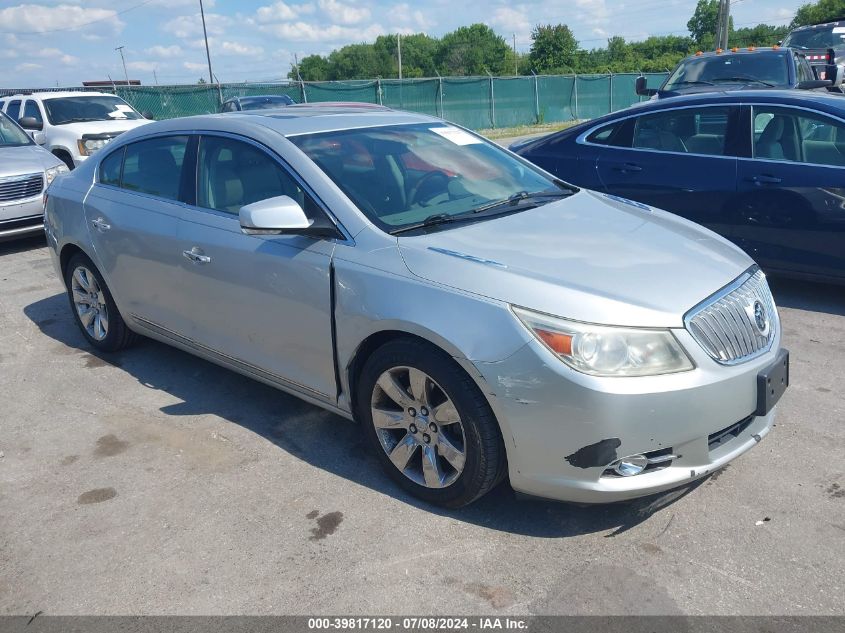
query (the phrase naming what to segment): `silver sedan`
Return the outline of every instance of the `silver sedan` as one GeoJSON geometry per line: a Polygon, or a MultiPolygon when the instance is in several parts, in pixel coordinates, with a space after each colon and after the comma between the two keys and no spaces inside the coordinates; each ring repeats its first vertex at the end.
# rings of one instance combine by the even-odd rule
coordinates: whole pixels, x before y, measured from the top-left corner
{"type": "Polygon", "coordinates": [[[668,490],[711,473],[758,443],[772,428],[775,404],[788,385],[788,354],[782,349],[778,315],[764,275],[744,253],[714,233],[655,208],[573,187],[468,131],[435,118],[374,107],[295,105],[281,110],[206,116],[159,122],[126,133],[72,173],[56,180],[47,193],[46,230],[56,268],[66,285],[73,313],[89,344],[104,352],[118,351],[144,334],[279,388],[360,423],[388,474],[409,492],[430,502],[454,507],[470,503],[507,478],[516,491],[578,503],[615,501],[668,490]]]}

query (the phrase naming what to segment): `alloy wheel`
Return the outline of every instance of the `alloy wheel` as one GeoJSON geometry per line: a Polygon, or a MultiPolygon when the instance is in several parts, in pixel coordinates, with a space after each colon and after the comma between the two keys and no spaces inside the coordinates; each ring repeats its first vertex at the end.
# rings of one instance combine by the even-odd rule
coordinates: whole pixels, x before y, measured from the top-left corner
{"type": "Polygon", "coordinates": [[[108,334],[108,310],[104,294],[94,274],[86,266],[78,266],[74,269],[71,279],[72,300],[79,319],[89,336],[98,341],[102,341],[108,334]]]}
{"type": "Polygon", "coordinates": [[[443,389],[426,373],[413,367],[399,366],[384,371],[379,377],[373,390],[371,401],[372,421],[382,447],[395,467],[412,481],[428,488],[444,488],[455,482],[463,471],[466,460],[466,439],[463,425],[455,405],[443,389]]]}

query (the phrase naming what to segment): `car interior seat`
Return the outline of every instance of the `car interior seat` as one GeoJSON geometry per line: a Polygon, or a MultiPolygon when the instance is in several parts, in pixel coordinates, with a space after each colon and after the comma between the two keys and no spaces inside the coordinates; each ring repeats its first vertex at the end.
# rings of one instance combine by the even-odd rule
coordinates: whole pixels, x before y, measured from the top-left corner
{"type": "Polygon", "coordinates": [[[795,161],[800,160],[798,142],[798,137],[794,119],[789,116],[775,115],[768,123],[755,145],[755,157],[779,160],[788,160],[795,161]]]}

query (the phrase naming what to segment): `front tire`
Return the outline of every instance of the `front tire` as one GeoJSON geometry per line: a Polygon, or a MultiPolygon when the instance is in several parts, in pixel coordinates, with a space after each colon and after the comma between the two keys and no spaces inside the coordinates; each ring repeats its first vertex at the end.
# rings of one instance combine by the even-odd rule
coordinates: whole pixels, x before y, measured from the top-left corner
{"type": "Polygon", "coordinates": [[[506,472],[505,449],[496,419],[479,388],[452,358],[424,341],[401,339],[386,343],[370,356],[363,367],[357,389],[357,410],[366,434],[388,475],[408,492],[430,503],[453,508],[467,505],[487,493],[502,480],[506,472]]]}
{"type": "Polygon", "coordinates": [[[78,252],[69,261],[65,270],[65,282],[72,312],[77,324],[88,342],[99,351],[114,352],[131,345],[138,337],[126,325],[101,274],[87,256],[78,252]]]}

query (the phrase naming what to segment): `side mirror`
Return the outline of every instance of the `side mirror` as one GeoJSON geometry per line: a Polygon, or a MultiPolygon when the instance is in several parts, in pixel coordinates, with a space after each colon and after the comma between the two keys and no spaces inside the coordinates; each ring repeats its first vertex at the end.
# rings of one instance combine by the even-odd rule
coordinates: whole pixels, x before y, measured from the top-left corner
{"type": "Polygon", "coordinates": [[[42,130],[34,132],[32,137],[34,142],[38,145],[44,145],[46,142],[46,135],[42,130]]]}
{"type": "Polygon", "coordinates": [[[155,117],[153,113],[149,111],[142,111],[141,114],[143,118],[150,120],[155,120],[155,117]]]}
{"type": "Polygon", "coordinates": [[[646,96],[650,97],[655,95],[658,91],[655,89],[647,87],[647,78],[644,76],[640,76],[636,78],[635,88],[636,94],[640,96],[646,96]]]}
{"type": "Polygon", "coordinates": [[[34,117],[23,117],[18,120],[18,122],[22,128],[29,130],[43,130],[43,123],[39,121],[34,117]]]}
{"type": "Polygon", "coordinates": [[[841,86],[845,77],[845,69],[841,66],[835,64],[832,64],[824,66],[824,79],[831,82],[833,87],[837,87],[841,86]]]}
{"type": "Polygon", "coordinates": [[[811,80],[809,81],[804,81],[797,84],[796,88],[800,90],[813,90],[823,88],[830,87],[834,84],[828,80],[811,80]]]}
{"type": "Polygon", "coordinates": [[[307,218],[303,210],[297,202],[288,196],[278,196],[247,205],[241,208],[239,214],[241,229],[245,234],[254,235],[309,234],[314,222],[307,218]]]}

